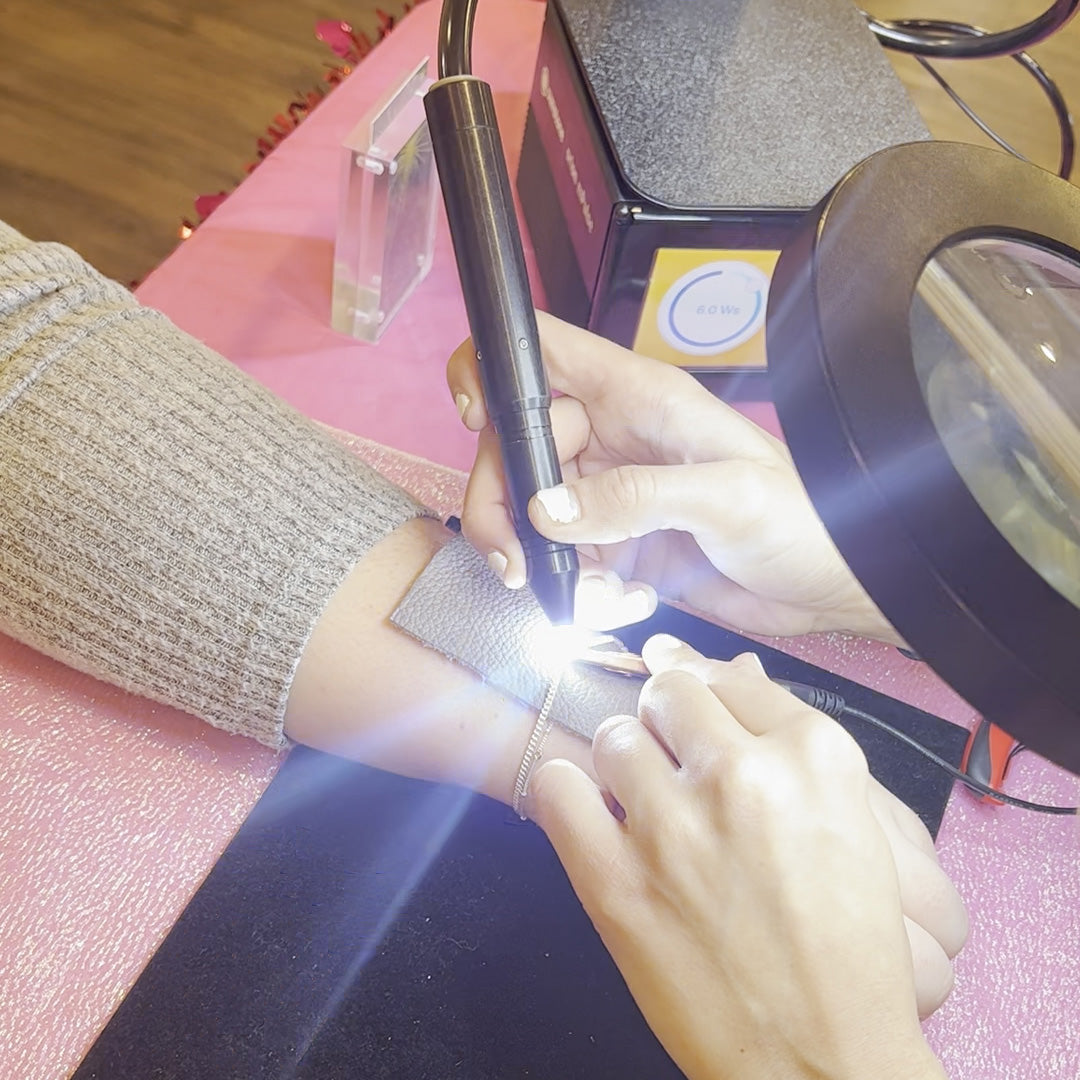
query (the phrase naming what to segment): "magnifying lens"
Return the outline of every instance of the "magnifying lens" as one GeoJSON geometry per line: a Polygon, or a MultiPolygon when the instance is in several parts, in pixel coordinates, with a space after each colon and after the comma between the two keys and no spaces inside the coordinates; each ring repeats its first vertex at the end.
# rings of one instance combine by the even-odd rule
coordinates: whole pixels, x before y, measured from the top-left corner
{"type": "Polygon", "coordinates": [[[1005,153],[963,145],[928,142],[885,150],[854,168],[804,220],[780,257],[769,298],[767,347],[776,408],[798,470],[836,545],[875,602],[913,649],[984,716],[1038,752],[1080,773],[1080,189],[1005,153]]]}

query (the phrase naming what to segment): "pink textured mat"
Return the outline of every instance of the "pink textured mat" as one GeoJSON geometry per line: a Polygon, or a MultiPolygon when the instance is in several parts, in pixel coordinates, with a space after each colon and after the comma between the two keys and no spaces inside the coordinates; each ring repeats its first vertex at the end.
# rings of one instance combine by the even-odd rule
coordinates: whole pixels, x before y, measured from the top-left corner
{"type": "MultiPolygon", "coordinates": [[[[59,1080],[71,1072],[275,771],[278,759],[265,749],[209,730],[188,717],[130,698],[0,639],[0,1080],[59,1080]]],[[[158,307],[302,409],[324,422],[461,470],[471,462],[472,438],[461,428],[442,381],[445,359],[467,331],[445,228],[440,234],[434,271],[374,350],[328,329],[339,142],[387,83],[435,49],[438,4],[418,8],[140,289],[141,300],[158,307]]],[[[973,920],[972,940],[957,966],[957,990],[927,1029],[953,1080],[1072,1080],[1080,1075],[1080,830],[1076,821],[984,806],[958,791],[949,805],[939,842],[942,859],[968,902],[973,920]]],[[[494,86],[514,167],[543,12],[535,0],[503,0],[481,5],[474,65],[494,86]]],[[[969,723],[971,712],[923,668],[884,647],[837,637],[786,643],[789,651],[957,722],[969,723]]],[[[450,509],[460,496],[460,476],[361,442],[357,447],[439,509],[450,509]]],[[[1080,800],[1080,782],[1029,754],[1013,766],[1008,786],[1030,798],[1059,802],[1080,800]]]]}

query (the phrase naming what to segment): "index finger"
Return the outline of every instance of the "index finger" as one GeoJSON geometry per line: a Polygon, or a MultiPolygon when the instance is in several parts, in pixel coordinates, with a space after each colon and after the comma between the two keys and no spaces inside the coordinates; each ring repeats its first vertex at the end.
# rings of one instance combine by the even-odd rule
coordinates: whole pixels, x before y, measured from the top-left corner
{"type": "Polygon", "coordinates": [[[724,704],[747,731],[754,735],[763,735],[817,714],[809,706],[804,704],[783,688],[770,680],[754,654],[745,654],[732,661],[720,661],[707,658],[686,644],[666,635],[657,635],[646,642],[641,653],[654,676],[661,673],[679,671],[692,675],[706,685],[724,704]]]}
{"type": "Polygon", "coordinates": [[[452,353],[447,363],[446,377],[448,386],[455,401],[462,421],[469,430],[478,432],[487,426],[488,422],[474,345],[471,336],[461,343],[452,353]]]}
{"type": "Polygon", "coordinates": [[[625,432],[653,450],[653,459],[668,461],[673,453],[687,463],[736,457],[759,458],[772,455],[782,444],[712,394],[690,374],[679,367],[634,352],[588,331],[541,312],[536,312],[543,353],[551,387],[591,405],[610,406],[621,415],[625,432]]]}
{"type": "Polygon", "coordinates": [[[573,881],[577,882],[577,873],[611,855],[621,845],[623,829],[612,813],[599,787],[582,769],[567,760],[554,758],[538,766],[530,779],[526,805],[531,818],[544,830],[573,881]]]}
{"type": "MultiPolygon", "coordinates": [[[[610,430],[604,433],[605,441],[640,464],[676,460],[691,462],[738,457],[771,458],[782,444],[715,397],[682,369],[635,353],[597,335],[542,312],[537,312],[543,359],[551,390],[576,398],[593,411],[610,410],[610,430]]],[[[452,353],[447,365],[447,381],[467,428],[478,432],[488,421],[474,345],[469,338],[452,353]]]]}
{"type": "Polygon", "coordinates": [[[747,738],[747,731],[708,685],[688,671],[673,669],[654,675],[647,681],[640,694],[639,709],[642,724],[649,730],[681,768],[691,768],[701,763],[711,763],[723,747],[734,745],[747,738]]]}

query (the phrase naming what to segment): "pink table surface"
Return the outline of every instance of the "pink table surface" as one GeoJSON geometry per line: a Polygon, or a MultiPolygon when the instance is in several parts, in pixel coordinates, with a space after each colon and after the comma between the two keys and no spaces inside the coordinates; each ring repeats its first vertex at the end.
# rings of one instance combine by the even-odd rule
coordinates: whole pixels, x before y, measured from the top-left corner
{"type": "MultiPolygon", "coordinates": [[[[64,1077],[72,1071],[274,773],[281,759],[267,751],[74,674],[10,642],[0,642],[0,964],[0,1080],[64,1077]]],[[[434,50],[438,10],[432,2],[418,8],[139,290],[139,295],[307,413],[327,423],[455,469],[467,468],[473,449],[444,390],[443,367],[449,353],[467,332],[445,226],[439,233],[434,270],[375,348],[333,332],[328,325],[340,142],[389,81],[434,50]]],[[[940,856],[970,906],[972,939],[957,963],[957,988],[926,1028],[954,1080],[1074,1078],[1080,1076],[1080,831],[1075,821],[986,806],[958,791],[952,798],[939,839],[940,856]]],[[[475,53],[475,66],[493,84],[514,167],[544,7],[531,0],[482,4],[475,53]]],[[[970,724],[973,712],[925,669],[884,647],[840,636],[787,642],[787,650],[959,723],[970,724]]],[[[357,449],[444,510],[460,497],[460,476],[363,443],[357,449]]],[[[1008,786],[1032,799],[1076,802],[1078,780],[1028,754],[1016,760],[1008,786]]]]}

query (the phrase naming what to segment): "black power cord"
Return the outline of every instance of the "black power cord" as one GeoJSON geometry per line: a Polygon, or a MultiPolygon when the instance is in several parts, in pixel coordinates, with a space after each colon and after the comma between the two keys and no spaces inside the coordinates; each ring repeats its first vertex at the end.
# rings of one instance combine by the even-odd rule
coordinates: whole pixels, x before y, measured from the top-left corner
{"type": "Polygon", "coordinates": [[[471,52],[477,0],[444,0],[441,12],[437,57],[438,77],[442,79],[472,74],[472,56],[471,52]]]}
{"type": "Polygon", "coordinates": [[[805,684],[776,679],[776,683],[786,689],[801,701],[835,719],[839,719],[845,715],[853,717],[875,727],[907,745],[973,791],[1009,805],[1036,812],[1054,815],[1078,815],[1080,808],[1073,806],[1058,806],[1029,801],[1010,795],[974,779],[908,734],[865,711],[848,705],[841,695],[805,684]]]}
{"type": "Polygon", "coordinates": [[[870,28],[884,47],[911,54],[965,115],[1001,148],[1023,160],[1029,160],[1001,137],[977,115],[928,59],[970,59],[1007,56],[1012,58],[1035,80],[1051,105],[1058,124],[1061,150],[1057,174],[1067,180],[1071,174],[1075,150],[1075,136],[1067,104],[1058,87],[1038,62],[1023,50],[1056,32],[1073,16],[1080,5],[1080,0],[1060,0],[1041,17],[1013,30],[994,33],[969,24],[947,20],[925,19],[882,20],[863,12],[870,28]]]}
{"type": "MultiPolygon", "coordinates": [[[[1067,180],[1072,172],[1075,152],[1075,135],[1067,103],[1057,85],[1037,61],[1026,53],[1017,53],[1012,58],[1034,78],[1053,109],[1059,130],[1060,153],[1057,175],[1067,180]]],[[[1024,161],[1030,160],[1001,137],[966,103],[935,67],[922,57],[915,57],[916,61],[923,67],[964,114],[990,138],[1003,149],[1024,161]]]]}
{"type": "Polygon", "coordinates": [[[1055,0],[1048,9],[1027,23],[998,32],[978,31],[977,38],[970,35],[971,28],[946,36],[926,32],[926,20],[885,20],[863,13],[873,33],[885,47],[913,54],[938,58],[971,59],[1011,56],[1035,45],[1055,33],[1070,20],[1080,6],[1080,0],[1055,0]]]}

